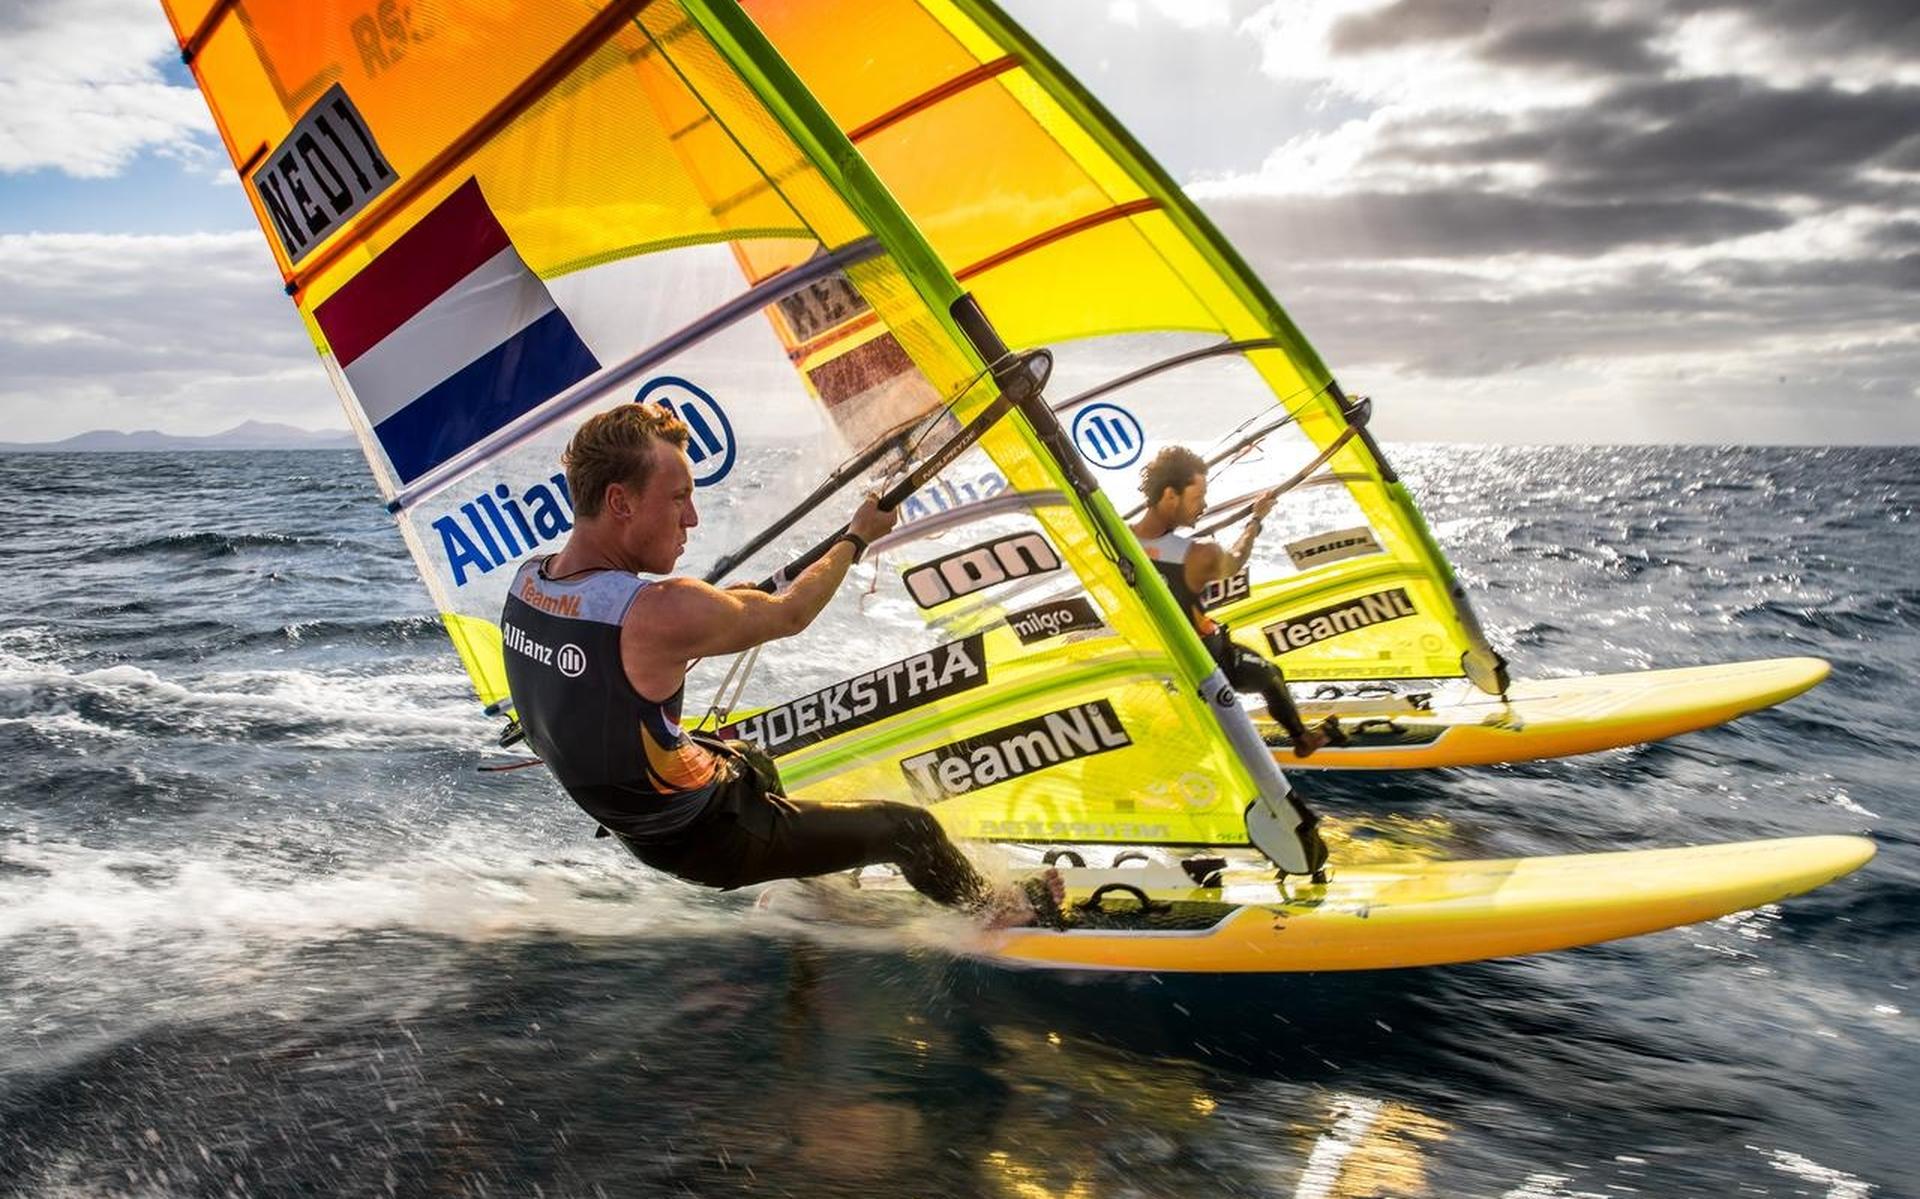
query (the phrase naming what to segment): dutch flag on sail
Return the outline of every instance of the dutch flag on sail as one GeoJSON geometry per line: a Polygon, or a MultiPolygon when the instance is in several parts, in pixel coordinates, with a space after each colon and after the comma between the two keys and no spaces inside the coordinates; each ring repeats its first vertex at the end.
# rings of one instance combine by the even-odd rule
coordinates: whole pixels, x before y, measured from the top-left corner
{"type": "Polygon", "coordinates": [[[521,259],[473,180],[467,181],[313,312],[368,421],[403,483],[413,479],[594,372],[600,366],[541,281],[521,259]]]}

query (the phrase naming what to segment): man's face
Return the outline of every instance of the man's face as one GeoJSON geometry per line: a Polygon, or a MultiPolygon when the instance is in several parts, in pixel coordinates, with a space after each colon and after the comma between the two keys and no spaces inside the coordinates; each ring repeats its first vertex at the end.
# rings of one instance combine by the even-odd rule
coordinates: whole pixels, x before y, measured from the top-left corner
{"type": "Polygon", "coordinates": [[[1196,525],[1207,505],[1207,479],[1203,474],[1195,476],[1183,489],[1176,492],[1169,489],[1165,503],[1167,507],[1166,515],[1171,525],[1176,528],[1196,525]]]}
{"type": "Polygon", "coordinates": [[[616,503],[614,489],[609,492],[610,507],[621,520],[623,550],[640,572],[668,574],[685,548],[688,530],[699,524],[693,500],[694,484],[689,460],[682,449],[664,441],[654,442],[652,468],[643,486],[636,491],[620,486],[621,502],[616,503]]]}

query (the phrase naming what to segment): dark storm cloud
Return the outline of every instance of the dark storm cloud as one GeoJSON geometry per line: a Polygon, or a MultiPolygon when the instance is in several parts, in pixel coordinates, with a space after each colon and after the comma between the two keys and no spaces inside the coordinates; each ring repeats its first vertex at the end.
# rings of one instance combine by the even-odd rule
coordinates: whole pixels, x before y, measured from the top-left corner
{"type": "Polygon", "coordinates": [[[1557,6],[1547,11],[1532,3],[1489,3],[1484,0],[1401,0],[1384,8],[1350,15],[1335,22],[1328,35],[1334,55],[1355,55],[1416,48],[1423,44],[1467,42],[1472,53],[1490,63],[1552,70],[1618,74],[1652,74],[1662,69],[1669,59],[1652,45],[1663,28],[1655,19],[1592,19],[1557,6]]]}
{"type": "MultiPolygon", "coordinates": [[[[1466,91],[1404,89],[1345,137],[1364,146],[1350,175],[1325,182],[1348,193],[1208,199],[1206,205],[1350,388],[1369,389],[1369,376],[1465,384],[1468,397],[1511,385],[1510,403],[1556,414],[1560,386],[1687,413],[1664,432],[1716,439],[1909,439],[1920,433],[1913,397],[1919,373],[1920,182],[1901,175],[1920,171],[1920,88],[1892,83],[1888,63],[1920,61],[1920,0],[1618,0],[1603,6],[1543,5],[1534,0],[1400,0],[1340,19],[1329,32],[1334,77],[1406,62],[1417,74],[1424,51],[1443,61],[1435,80],[1463,79],[1466,91]],[[1734,18],[1677,42],[1673,36],[1694,16],[1734,18]],[[1591,98],[1567,105],[1552,84],[1584,80],[1591,98]],[[1482,84],[1498,81],[1510,89],[1494,103],[1482,84]]],[[[1382,397],[1386,406],[1420,403],[1418,395],[1382,397]]],[[[1589,425],[1575,436],[1634,431],[1589,425]]],[[[1537,416],[1531,428],[1550,431],[1557,417],[1537,416]]]]}
{"type": "Polygon", "coordinates": [[[1331,47],[1335,54],[1356,54],[1395,49],[1420,42],[1457,40],[1482,33],[1492,24],[1495,5],[1484,0],[1399,0],[1382,8],[1347,16],[1336,22],[1329,33],[1331,47]]]}
{"type": "Polygon", "coordinates": [[[1871,235],[1871,239],[1875,244],[1899,248],[1908,247],[1920,247],[1920,220],[1907,219],[1889,222],[1876,228],[1871,235]]]}
{"type": "Polygon", "coordinates": [[[1885,155],[1881,165],[1896,170],[1920,174],[1920,134],[1909,138],[1885,155]]]}
{"type": "Polygon", "coordinates": [[[1662,7],[1676,17],[1699,12],[1736,12],[1753,25],[1788,33],[1810,57],[1838,52],[1884,51],[1908,58],[1920,52],[1920,7],[1911,0],[1671,0],[1662,7]]]}
{"type": "Polygon", "coordinates": [[[1784,263],[1732,262],[1709,267],[1705,272],[1735,287],[1746,289],[1864,288],[1912,293],[1920,291],[1920,252],[1884,257],[1810,259],[1784,263]]]}
{"type": "Polygon", "coordinates": [[[1764,207],[1714,200],[1659,200],[1591,202],[1534,196],[1517,196],[1463,189],[1426,191],[1408,194],[1351,193],[1333,197],[1229,198],[1209,200],[1206,206],[1235,244],[1259,244],[1289,258],[1475,257],[1513,253],[1548,253],[1587,258],[1630,246],[1664,245],[1691,246],[1783,228],[1791,222],[1785,215],[1764,207]]]}
{"type": "MultiPolygon", "coordinates": [[[[1911,396],[1912,379],[1920,375],[1920,340],[1894,331],[1910,328],[1920,270],[1920,254],[1765,263],[1720,256],[1692,266],[1643,261],[1553,285],[1518,265],[1513,276],[1468,273],[1445,265],[1415,265],[1377,259],[1316,257],[1306,252],[1320,232],[1302,222],[1299,207],[1276,201],[1209,202],[1205,205],[1325,356],[1344,373],[1384,369],[1436,378],[1469,379],[1574,361],[1653,362],[1671,354],[1723,359],[1735,373],[1792,356],[1784,347],[1803,336],[1841,337],[1853,344],[1843,356],[1803,368],[1849,379],[1859,395],[1911,396]]],[[[1782,367],[1767,365],[1769,382],[1782,367]]]]}
{"type": "Polygon", "coordinates": [[[1807,285],[1751,288],[1728,294],[1720,270],[1686,271],[1664,266],[1642,267],[1596,282],[1532,291],[1516,299],[1481,280],[1435,272],[1362,272],[1295,264],[1262,264],[1294,319],[1341,375],[1363,382],[1368,373],[1384,370],[1439,379],[1468,380],[1575,362],[1654,365],[1676,357],[1717,362],[1731,375],[1791,373],[1849,381],[1850,395],[1911,399],[1913,378],[1920,377],[1920,341],[1886,335],[1913,309],[1912,293],[1845,284],[1807,285]],[[1808,335],[1852,335],[1846,352],[1808,358],[1790,348],[1808,335]]]}
{"type": "Polygon", "coordinates": [[[1485,118],[1457,126],[1466,135],[1449,140],[1410,136],[1384,141],[1375,151],[1375,162],[1465,166],[1534,165],[1546,170],[1546,189],[1574,192],[1589,198],[1700,194],[1818,197],[1867,201],[1893,199],[1886,185],[1861,177],[1865,167],[1890,164],[1920,138],[1920,88],[1882,86],[1852,93],[1824,85],[1778,90],[1732,76],[1624,85],[1590,106],[1533,112],[1510,120],[1520,128],[1484,135],[1485,118]]]}
{"type": "Polygon", "coordinates": [[[1630,188],[1638,185],[1659,189],[1675,178],[1714,190],[1809,194],[1851,193],[1850,175],[1920,131],[1920,88],[1883,86],[1852,93],[1824,85],[1777,90],[1734,79],[1708,79],[1675,84],[1632,85],[1618,90],[1603,101],[1604,108],[1661,122],[1646,133],[1597,134],[1586,147],[1593,155],[1580,163],[1555,163],[1630,188]]]}
{"type": "Polygon", "coordinates": [[[1639,24],[1600,25],[1580,20],[1522,25],[1491,36],[1477,51],[1483,59],[1499,64],[1547,69],[1571,68],[1589,73],[1648,74],[1661,70],[1670,60],[1649,45],[1656,31],[1655,26],[1639,24]]]}
{"type": "Polygon", "coordinates": [[[1683,17],[1734,13],[1756,28],[1787,34],[1810,57],[1863,52],[1909,57],[1920,52],[1920,5],[1910,0],[1648,0],[1632,5],[1630,20],[1587,20],[1555,10],[1543,21],[1543,6],[1532,0],[1397,0],[1389,5],[1340,18],[1330,30],[1330,49],[1337,55],[1353,55],[1416,47],[1424,43],[1455,43],[1473,39],[1473,51],[1492,61],[1526,62],[1528,52],[1546,55],[1538,61],[1615,70],[1652,70],[1661,59],[1648,43],[1683,17]]]}

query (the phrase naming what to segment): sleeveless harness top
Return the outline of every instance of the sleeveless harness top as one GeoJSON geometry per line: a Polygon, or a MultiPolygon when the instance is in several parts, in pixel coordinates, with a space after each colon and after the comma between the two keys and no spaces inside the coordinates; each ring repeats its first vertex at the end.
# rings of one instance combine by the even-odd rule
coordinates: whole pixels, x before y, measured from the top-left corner
{"type": "Polygon", "coordinates": [[[545,557],[524,562],[512,580],[501,621],[507,680],[515,711],[528,742],[573,799],[606,828],[640,841],[663,838],[690,825],[704,812],[726,773],[717,757],[691,740],[679,724],[685,687],[660,702],[641,697],[625,675],[620,648],[621,625],[634,600],[650,582],[618,570],[599,570],[557,580],[544,575],[545,557]]]}
{"type": "Polygon", "coordinates": [[[1180,607],[1187,613],[1202,636],[1215,632],[1215,622],[1206,614],[1199,597],[1188,584],[1184,570],[1193,543],[1191,538],[1170,532],[1157,537],[1139,539],[1149,558],[1162,576],[1180,607]]]}

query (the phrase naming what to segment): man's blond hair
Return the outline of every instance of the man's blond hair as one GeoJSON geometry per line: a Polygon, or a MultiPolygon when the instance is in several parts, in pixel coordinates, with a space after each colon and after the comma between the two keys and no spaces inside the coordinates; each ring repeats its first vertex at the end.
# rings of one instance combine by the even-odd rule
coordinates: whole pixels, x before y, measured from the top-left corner
{"type": "Polygon", "coordinates": [[[577,429],[561,459],[576,515],[585,519],[597,516],[604,507],[606,489],[616,483],[623,484],[637,492],[644,488],[654,466],[653,449],[661,441],[684,450],[689,440],[689,428],[666,408],[652,404],[628,403],[592,417],[577,429]]]}

